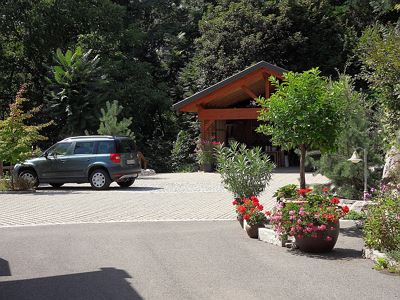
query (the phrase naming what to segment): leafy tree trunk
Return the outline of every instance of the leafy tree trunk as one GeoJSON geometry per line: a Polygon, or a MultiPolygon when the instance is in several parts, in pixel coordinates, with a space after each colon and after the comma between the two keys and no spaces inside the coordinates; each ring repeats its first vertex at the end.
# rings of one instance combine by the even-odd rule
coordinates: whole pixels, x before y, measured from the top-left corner
{"type": "Polygon", "coordinates": [[[0,161],[0,179],[2,177],[3,173],[3,161],[0,161]]]}
{"type": "Polygon", "coordinates": [[[303,143],[301,146],[300,144],[300,149],[301,153],[300,158],[300,188],[302,189],[306,188],[305,175],[305,161],[306,151],[306,147],[303,143]]]}

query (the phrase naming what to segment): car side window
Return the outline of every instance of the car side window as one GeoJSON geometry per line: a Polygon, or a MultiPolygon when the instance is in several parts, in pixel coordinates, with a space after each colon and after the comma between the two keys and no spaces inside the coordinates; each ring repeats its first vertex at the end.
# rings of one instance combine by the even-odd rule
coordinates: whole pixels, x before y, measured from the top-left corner
{"type": "Polygon", "coordinates": [[[76,142],[73,154],[93,154],[94,150],[93,152],[94,146],[94,142],[76,142]]]}
{"type": "Polygon", "coordinates": [[[98,141],[97,150],[97,154],[106,154],[115,153],[115,142],[113,141],[98,141]]]}
{"type": "Polygon", "coordinates": [[[72,143],[58,143],[51,149],[50,150],[48,154],[54,156],[58,156],[67,155],[68,153],[68,151],[72,143]]]}

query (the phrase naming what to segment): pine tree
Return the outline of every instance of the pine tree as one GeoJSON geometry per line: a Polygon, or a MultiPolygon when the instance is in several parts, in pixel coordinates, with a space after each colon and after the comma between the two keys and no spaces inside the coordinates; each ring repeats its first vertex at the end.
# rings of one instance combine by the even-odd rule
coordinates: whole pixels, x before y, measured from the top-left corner
{"type": "Polygon", "coordinates": [[[118,121],[118,115],[122,112],[123,108],[118,102],[119,101],[114,100],[111,104],[108,100],[106,103],[106,110],[103,108],[101,109],[100,126],[98,130],[98,134],[115,136],[119,135],[128,136],[135,140],[135,135],[129,128],[132,123],[132,118],[124,118],[120,121],[118,121]]]}

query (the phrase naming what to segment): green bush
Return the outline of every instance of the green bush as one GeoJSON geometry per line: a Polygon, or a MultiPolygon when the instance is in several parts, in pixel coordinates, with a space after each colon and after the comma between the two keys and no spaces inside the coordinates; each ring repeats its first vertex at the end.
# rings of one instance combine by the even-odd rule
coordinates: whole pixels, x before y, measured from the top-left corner
{"type": "Polygon", "coordinates": [[[181,130],[178,134],[171,153],[171,164],[174,171],[179,172],[193,172],[195,169],[195,160],[194,155],[192,149],[192,142],[189,134],[187,131],[181,130]]]}
{"type": "Polygon", "coordinates": [[[217,170],[221,175],[223,184],[229,191],[233,193],[235,198],[241,198],[253,196],[258,196],[265,188],[271,177],[271,173],[275,166],[270,160],[269,156],[261,151],[261,148],[246,149],[246,145],[235,142],[232,142],[229,147],[218,147],[216,152],[217,170]]]}
{"type": "Polygon", "coordinates": [[[280,200],[282,198],[288,199],[291,198],[295,198],[298,194],[297,192],[298,188],[296,184],[289,184],[280,188],[275,192],[273,196],[277,198],[277,200],[280,200]]]}
{"type": "Polygon", "coordinates": [[[381,193],[373,198],[374,203],[368,207],[367,217],[364,226],[364,239],[367,246],[385,252],[400,250],[400,195],[397,193],[391,193],[387,192],[385,193],[381,193]]]}
{"type": "Polygon", "coordinates": [[[366,216],[364,212],[360,212],[352,210],[350,210],[348,214],[344,217],[344,219],[349,220],[363,220],[367,217],[366,216]]]}

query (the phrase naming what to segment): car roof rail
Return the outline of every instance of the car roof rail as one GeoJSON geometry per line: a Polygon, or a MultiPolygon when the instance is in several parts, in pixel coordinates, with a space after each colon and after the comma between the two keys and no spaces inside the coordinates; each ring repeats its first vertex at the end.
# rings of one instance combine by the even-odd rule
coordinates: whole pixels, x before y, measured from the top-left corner
{"type": "Polygon", "coordinates": [[[65,138],[63,141],[79,139],[95,139],[102,138],[113,139],[114,137],[115,136],[101,135],[91,135],[89,136],[77,136],[65,138]]]}

